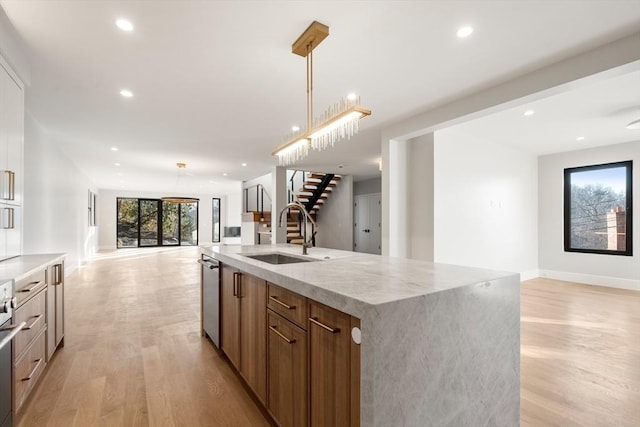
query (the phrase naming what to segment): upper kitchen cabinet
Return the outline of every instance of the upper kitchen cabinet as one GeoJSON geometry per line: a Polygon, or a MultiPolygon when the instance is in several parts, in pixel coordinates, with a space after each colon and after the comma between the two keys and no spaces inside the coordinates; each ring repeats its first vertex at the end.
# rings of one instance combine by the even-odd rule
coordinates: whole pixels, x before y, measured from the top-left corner
{"type": "Polygon", "coordinates": [[[2,57],[0,57],[0,260],[17,256],[21,254],[21,224],[22,214],[21,210],[23,181],[23,149],[24,119],[24,86],[2,57]]]}
{"type": "Polygon", "coordinates": [[[0,56],[0,203],[21,206],[22,198],[23,168],[24,101],[23,84],[0,56]]]}

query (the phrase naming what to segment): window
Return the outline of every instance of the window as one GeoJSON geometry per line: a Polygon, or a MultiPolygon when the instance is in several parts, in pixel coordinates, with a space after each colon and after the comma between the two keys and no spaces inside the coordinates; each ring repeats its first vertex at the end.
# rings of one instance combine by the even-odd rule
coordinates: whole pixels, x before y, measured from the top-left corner
{"type": "Polygon", "coordinates": [[[165,202],[158,199],[117,198],[117,248],[135,247],[193,245],[198,245],[198,202],[183,203],[165,202]]]}
{"type": "Polygon", "coordinates": [[[565,251],[632,256],[632,161],[564,169],[564,233],[565,251]]]}
{"type": "Polygon", "coordinates": [[[220,202],[220,198],[213,198],[212,201],[212,243],[219,243],[220,241],[220,202]]]}

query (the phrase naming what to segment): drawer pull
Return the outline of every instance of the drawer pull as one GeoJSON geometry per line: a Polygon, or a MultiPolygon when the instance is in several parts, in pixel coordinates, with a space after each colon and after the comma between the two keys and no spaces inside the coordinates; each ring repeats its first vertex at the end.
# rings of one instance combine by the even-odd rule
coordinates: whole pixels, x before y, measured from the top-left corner
{"type": "Polygon", "coordinates": [[[311,322],[314,324],[315,324],[332,333],[336,333],[340,332],[340,329],[338,328],[332,328],[322,323],[317,320],[317,317],[310,317],[309,320],[311,322]]]}
{"type": "Polygon", "coordinates": [[[293,340],[288,338],[277,330],[276,327],[277,326],[269,326],[269,329],[277,334],[278,336],[289,344],[292,344],[296,342],[296,341],[294,338],[293,340]]]}
{"type": "Polygon", "coordinates": [[[19,290],[17,292],[25,293],[27,292],[31,292],[35,289],[44,284],[44,281],[40,280],[40,281],[35,282],[31,282],[28,284],[32,286],[29,287],[26,287],[19,290]]]}
{"type": "Polygon", "coordinates": [[[34,368],[27,377],[23,378],[22,381],[27,381],[31,380],[37,371],[39,367],[43,360],[42,358],[38,359],[34,361],[37,362],[35,367],[34,368]]]}
{"type": "Polygon", "coordinates": [[[39,316],[38,314],[30,325],[24,327],[22,330],[29,330],[33,328],[39,321],[43,316],[41,313],[39,316]]]}
{"type": "Polygon", "coordinates": [[[279,300],[277,297],[273,296],[269,296],[269,299],[280,305],[285,308],[289,310],[295,309],[296,307],[295,305],[291,306],[279,300]]]}

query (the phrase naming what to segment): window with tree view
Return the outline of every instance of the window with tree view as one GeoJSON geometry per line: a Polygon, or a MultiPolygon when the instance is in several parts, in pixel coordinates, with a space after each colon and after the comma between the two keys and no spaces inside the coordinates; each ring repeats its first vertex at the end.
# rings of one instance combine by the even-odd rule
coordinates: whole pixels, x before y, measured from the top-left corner
{"type": "Polygon", "coordinates": [[[632,161],[564,169],[564,235],[565,251],[632,256],[632,161]]]}
{"type": "Polygon", "coordinates": [[[117,248],[157,246],[198,245],[198,202],[186,202],[182,203],[170,202],[157,199],[117,198],[117,248]]]}

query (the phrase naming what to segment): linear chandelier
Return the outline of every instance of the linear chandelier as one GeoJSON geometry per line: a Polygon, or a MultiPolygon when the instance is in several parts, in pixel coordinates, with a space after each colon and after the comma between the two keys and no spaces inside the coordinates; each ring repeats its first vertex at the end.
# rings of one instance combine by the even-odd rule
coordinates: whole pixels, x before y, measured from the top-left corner
{"type": "Polygon", "coordinates": [[[339,140],[350,137],[359,131],[359,119],[370,115],[371,111],[361,107],[359,97],[349,96],[341,99],[336,103],[328,108],[322,115],[316,118],[313,117],[313,49],[319,45],[329,34],[329,27],[316,21],[314,21],[300,36],[292,45],[292,53],[302,56],[306,58],[307,77],[307,121],[306,128],[288,135],[285,142],[277,147],[272,154],[278,157],[279,165],[289,165],[307,156],[310,148],[316,150],[322,150],[334,145],[339,140]]]}

